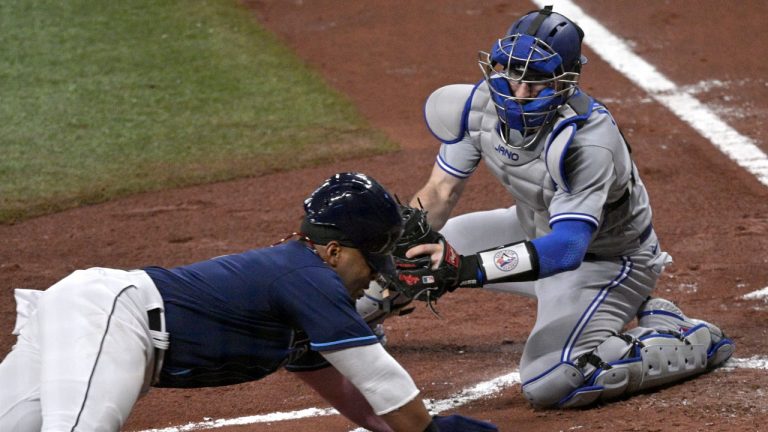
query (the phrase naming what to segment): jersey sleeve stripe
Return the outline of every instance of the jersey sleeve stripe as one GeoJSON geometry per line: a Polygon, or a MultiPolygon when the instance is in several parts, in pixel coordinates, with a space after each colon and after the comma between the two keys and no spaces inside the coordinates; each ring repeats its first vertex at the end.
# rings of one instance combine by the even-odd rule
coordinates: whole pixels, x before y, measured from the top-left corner
{"type": "Polygon", "coordinates": [[[598,219],[593,216],[588,214],[578,213],[563,213],[555,215],[550,218],[549,223],[550,227],[555,223],[560,221],[567,220],[578,220],[586,222],[598,227],[599,223],[598,219]]]}
{"type": "Polygon", "coordinates": [[[336,341],[324,343],[318,343],[310,342],[311,347],[316,350],[322,350],[327,349],[333,347],[347,346],[360,345],[365,345],[366,343],[377,342],[378,338],[374,335],[369,336],[361,337],[345,339],[336,341]],[[364,343],[357,343],[362,342],[364,343]]]}
{"type": "Polygon", "coordinates": [[[438,166],[442,169],[447,173],[455,177],[462,178],[467,178],[474,172],[474,168],[468,171],[462,171],[453,167],[449,164],[439,155],[438,156],[436,161],[438,166]]]}

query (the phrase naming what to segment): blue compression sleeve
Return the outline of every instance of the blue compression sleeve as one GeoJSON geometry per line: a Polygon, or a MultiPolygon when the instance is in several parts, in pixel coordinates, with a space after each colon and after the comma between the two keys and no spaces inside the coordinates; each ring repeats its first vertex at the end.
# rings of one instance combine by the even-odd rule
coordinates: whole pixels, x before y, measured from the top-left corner
{"type": "Polygon", "coordinates": [[[558,273],[575,269],[579,267],[585,255],[593,233],[597,227],[580,220],[562,220],[552,225],[552,232],[545,236],[535,239],[531,242],[535,248],[539,259],[539,278],[547,277],[558,273]]]}

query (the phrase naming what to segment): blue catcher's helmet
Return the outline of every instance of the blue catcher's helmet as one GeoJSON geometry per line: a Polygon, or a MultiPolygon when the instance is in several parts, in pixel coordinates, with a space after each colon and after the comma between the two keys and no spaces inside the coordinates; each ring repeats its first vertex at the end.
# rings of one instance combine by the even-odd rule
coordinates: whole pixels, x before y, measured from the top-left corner
{"type": "Polygon", "coordinates": [[[479,64],[489,87],[500,122],[500,132],[505,142],[512,147],[526,148],[536,142],[536,138],[547,123],[553,119],[557,110],[573,92],[578,82],[581,65],[587,62],[581,54],[581,44],[584,34],[581,28],[564,16],[552,11],[552,6],[547,6],[542,10],[530,12],[512,24],[504,37],[496,41],[490,53],[480,52],[479,64]],[[533,91],[528,97],[516,97],[514,87],[525,85],[532,89],[540,89],[536,95],[533,91]]]}
{"type": "Polygon", "coordinates": [[[305,216],[302,226],[302,233],[317,244],[325,244],[334,239],[342,245],[355,248],[361,251],[372,268],[381,274],[389,276],[395,276],[394,264],[391,254],[403,230],[403,224],[398,204],[382,185],[372,178],[364,174],[347,172],[336,174],[328,179],[311,194],[304,202],[305,216]]]}

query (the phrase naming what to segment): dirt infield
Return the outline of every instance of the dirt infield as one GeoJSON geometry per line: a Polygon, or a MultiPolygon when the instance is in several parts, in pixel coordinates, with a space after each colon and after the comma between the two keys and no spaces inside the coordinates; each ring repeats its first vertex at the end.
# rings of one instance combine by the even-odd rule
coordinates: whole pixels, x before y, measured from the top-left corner
{"type": "MultiPolygon", "coordinates": [[[[0,354],[12,346],[13,287],[44,288],[78,267],[99,266],[131,268],[151,264],[171,266],[272,243],[294,229],[301,214],[301,201],[325,176],[344,169],[368,172],[402,197],[409,197],[428,177],[438,146],[422,123],[422,104],[431,91],[442,85],[481,79],[475,60],[478,49],[487,49],[517,16],[536,7],[526,2],[450,0],[434,1],[249,0],[245,3],[252,13],[360,108],[362,114],[403,146],[395,154],[250,179],[143,195],[0,227],[0,354]]],[[[679,303],[689,315],[705,317],[721,325],[737,343],[736,357],[768,356],[768,308],[763,301],[744,301],[740,296],[768,286],[768,188],[720,153],[713,145],[586,49],[590,61],[584,70],[583,89],[608,103],[632,145],[634,155],[655,207],[654,224],[664,246],[676,260],[661,280],[658,291],[679,303]]],[[[768,68],[763,17],[768,16],[768,4],[752,0],[723,12],[721,2],[618,2],[592,0],[583,9],[613,32],[630,41],[637,52],[678,85],[690,87],[727,122],[767,152],[765,120],[768,109],[768,68]]],[[[497,422],[504,431],[560,431],[577,430],[642,431],[701,430],[757,431],[768,422],[768,370],[738,369],[711,373],[680,385],[588,410],[544,411],[530,409],[515,385],[495,397],[466,405],[457,411],[497,422]]],[[[515,370],[536,309],[534,301],[472,290],[448,296],[438,304],[445,319],[438,321],[425,309],[387,323],[391,351],[413,375],[425,398],[442,399],[465,387],[515,370]]],[[[195,390],[154,390],[138,404],[125,430],[142,430],[216,419],[327,406],[297,380],[283,371],[259,382],[223,388],[195,390]]],[[[457,212],[509,206],[511,199],[483,168],[472,178],[457,212]]],[[[338,415],[321,418],[226,428],[219,430],[344,431],[353,426],[338,415]]]]}

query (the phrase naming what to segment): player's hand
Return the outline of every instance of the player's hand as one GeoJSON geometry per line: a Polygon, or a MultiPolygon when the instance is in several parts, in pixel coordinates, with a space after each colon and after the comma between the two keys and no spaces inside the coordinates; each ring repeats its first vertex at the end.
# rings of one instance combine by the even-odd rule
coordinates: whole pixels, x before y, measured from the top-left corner
{"type": "Polygon", "coordinates": [[[419,245],[408,250],[405,258],[395,258],[399,282],[397,289],[418,300],[427,301],[435,300],[448,292],[454,291],[458,287],[478,287],[477,274],[477,260],[475,255],[464,257],[458,254],[452,246],[441,236],[440,243],[419,245]]]}
{"type": "Polygon", "coordinates": [[[430,266],[431,269],[436,270],[439,268],[443,254],[444,249],[443,242],[430,244],[423,244],[412,247],[406,253],[406,258],[413,258],[421,256],[429,256],[431,265],[430,266]]]}

